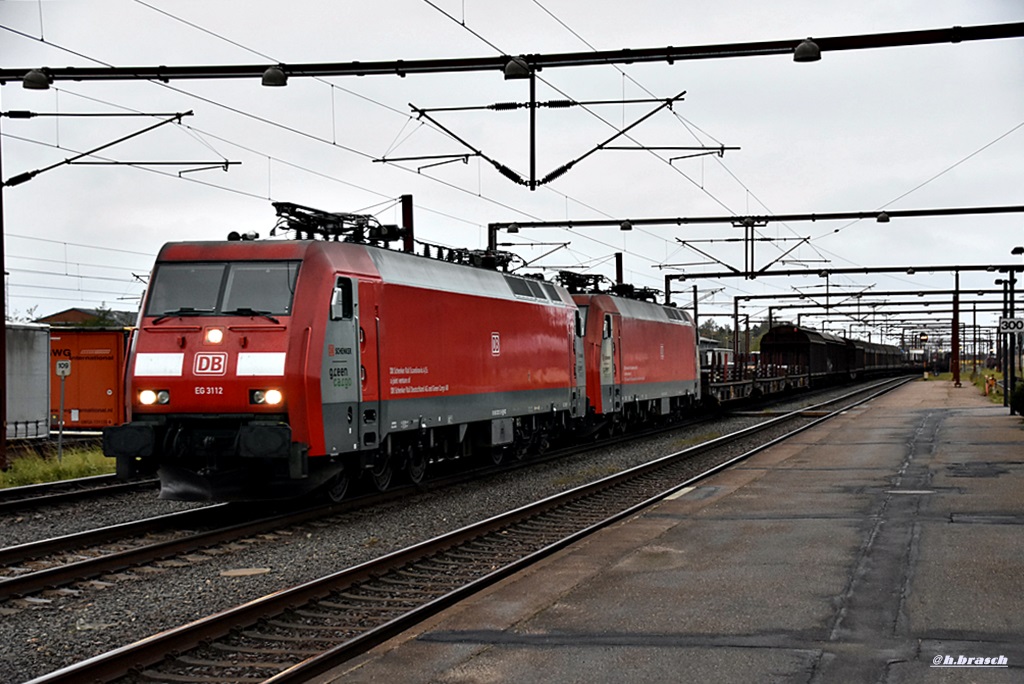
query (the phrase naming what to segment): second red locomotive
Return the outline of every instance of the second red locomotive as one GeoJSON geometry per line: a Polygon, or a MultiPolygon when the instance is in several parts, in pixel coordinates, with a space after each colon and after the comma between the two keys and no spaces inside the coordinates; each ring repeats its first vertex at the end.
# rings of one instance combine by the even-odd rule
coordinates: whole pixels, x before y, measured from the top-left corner
{"type": "Polygon", "coordinates": [[[587,370],[587,398],[594,415],[604,417],[613,431],[648,422],[652,417],[677,415],[696,404],[700,397],[700,378],[694,325],[690,316],[681,310],[649,302],[602,294],[578,294],[573,297],[585,322],[585,366],[587,370]]]}

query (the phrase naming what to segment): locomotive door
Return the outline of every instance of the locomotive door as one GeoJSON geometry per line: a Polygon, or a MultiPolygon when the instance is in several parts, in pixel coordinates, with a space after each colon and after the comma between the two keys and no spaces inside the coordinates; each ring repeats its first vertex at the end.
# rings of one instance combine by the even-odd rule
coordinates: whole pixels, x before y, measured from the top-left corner
{"type": "Polygon", "coordinates": [[[604,316],[601,349],[601,362],[600,366],[601,380],[602,408],[604,413],[621,411],[621,348],[619,331],[622,318],[617,314],[607,313],[604,316]]]}
{"type": "MultiPolygon", "coordinates": [[[[351,278],[337,277],[332,293],[329,314],[325,334],[321,381],[325,442],[328,453],[340,453],[358,451],[364,439],[361,398],[361,370],[359,328],[358,281],[351,278]]],[[[376,411],[372,410],[372,417],[376,420],[376,411]]],[[[376,436],[374,424],[373,428],[374,440],[376,436]]]]}
{"type": "Polygon", "coordinates": [[[579,307],[574,314],[574,329],[572,337],[573,351],[575,362],[573,373],[575,389],[572,393],[573,399],[571,413],[575,418],[586,414],[586,400],[587,392],[585,344],[586,317],[587,307],[579,307]]]}

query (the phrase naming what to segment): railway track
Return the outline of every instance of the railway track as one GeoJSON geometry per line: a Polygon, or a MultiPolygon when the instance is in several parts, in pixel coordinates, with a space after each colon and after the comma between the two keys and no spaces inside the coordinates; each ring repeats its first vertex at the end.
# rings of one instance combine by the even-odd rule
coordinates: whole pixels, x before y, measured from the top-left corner
{"type": "Polygon", "coordinates": [[[245,514],[224,504],[174,513],[0,549],[0,601],[21,596],[114,572],[137,565],[191,552],[231,538],[234,527],[260,529],[259,524],[249,523],[232,526],[230,521],[245,519],[245,514]],[[194,530],[212,526],[216,529],[201,531],[194,530]]]}
{"type": "Polygon", "coordinates": [[[0,489],[0,514],[15,511],[19,511],[79,501],[91,498],[158,488],[158,481],[154,479],[141,479],[126,482],[111,474],[47,483],[0,489]]]}
{"type": "MultiPolygon", "coordinates": [[[[790,436],[907,382],[910,378],[880,384],[856,401],[849,395],[826,403],[843,405],[824,414],[824,404],[801,409],[464,528],[341,572],[283,591],[154,636],[33,680],[33,684],[90,681],[138,681],[299,682],[342,663],[461,599],[579,539],[790,436]],[[702,473],[692,476],[696,458],[702,473]]],[[[864,395],[865,388],[851,394],[864,395]]]]}
{"type": "MultiPolygon", "coordinates": [[[[336,504],[284,510],[273,515],[255,514],[249,506],[224,504],[162,515],[0,549],[0,601],[34,594],[105,576],[135,567],[182,559],[218,546],[301,525],[313,520],[329,520],[333,516],[342,516],[354,510],[401,499],[417,488],[409,486],[336,504]]],[[[501,467],[492,465],[436,479],[420,489],[441,489],[497,472],[560,458],[594,448],[590,445],[555,451],[545,457],[501,467]]],[[[636,435],[622,437],[615,441],[634,439],[636,435]]]]}

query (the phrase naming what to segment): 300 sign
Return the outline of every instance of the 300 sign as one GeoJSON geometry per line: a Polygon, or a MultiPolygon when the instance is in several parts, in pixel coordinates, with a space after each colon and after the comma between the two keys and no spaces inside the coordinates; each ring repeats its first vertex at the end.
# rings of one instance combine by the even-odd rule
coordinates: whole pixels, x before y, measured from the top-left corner
{"type": "Polygon", "coordinates": [[[1024,332],[1024,319],[1012,318],[999,318],[999,333],[1020,333],[1024,332]]]}

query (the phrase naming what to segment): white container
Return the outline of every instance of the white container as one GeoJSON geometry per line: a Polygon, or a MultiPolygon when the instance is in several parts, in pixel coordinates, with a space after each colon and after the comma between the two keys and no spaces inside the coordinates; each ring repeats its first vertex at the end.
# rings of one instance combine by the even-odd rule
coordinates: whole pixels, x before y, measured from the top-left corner
{"type": "Polygon", "coordinates": [[[49,369],[50,351],[50,326],[35,324],[7,323],[6,328],[6,409],[7,439],[44,438],[49,437],[50,413],[50,373],[49,369]]]}

